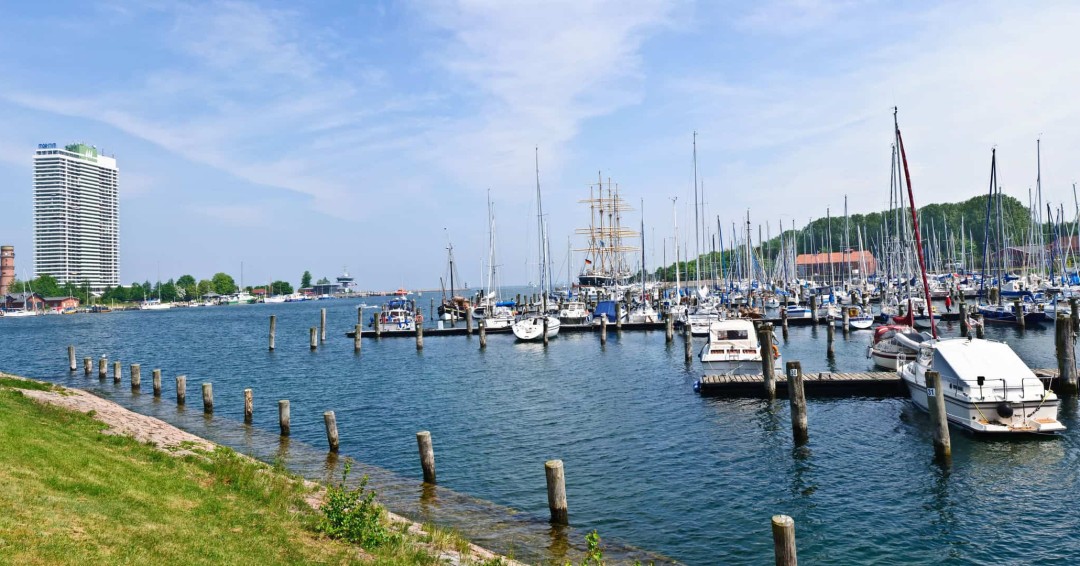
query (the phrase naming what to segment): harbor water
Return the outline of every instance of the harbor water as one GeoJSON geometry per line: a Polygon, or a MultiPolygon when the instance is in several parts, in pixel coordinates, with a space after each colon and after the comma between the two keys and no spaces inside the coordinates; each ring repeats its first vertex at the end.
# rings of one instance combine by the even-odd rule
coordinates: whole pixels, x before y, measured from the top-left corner
{"type": "MultiPolygon", "coordinates": [[[[1068,564],[1080,553],[1080,482],[1080,426],[1075,398],[1062,401],[1061,419],[1069,431],[1053,439],[975,439],[953,429],[953,466],[946,471],[934,463],[929,419],[903,397],[809,399],[810,444],[793,447],[787,400],[701,398],[691,387],[709,369],[697,361],[685,364],[681,337],[666,345],[663,331],[610,333],[605,347],[595,334],[562,334],[548,345],[515,342],[511,334],[491,334],[483,351],[476,336],[428,336],[420,352],[411,338],[364,339],[360,356],[344,333],[356,325],[358,300],[342,300],[0,320],[0,370],[82,388],[267,461],[278,461],[319,480],[339,469],[327,454],[322,412],[336,411],[342,455],[364,463],[387,506],[415,518],[447,524],[483,545],[533,563],[563,562],[589,530],[598,530],[613,557],[699,564],[759,564],[772,562],[771,515],[786,514],[795,519],[799,558],[806,564],[1068,564]],[[548,527],[544,461],[564,460],[571,532],[548,527]],[[439,488],[422,488],[415,432],[433,433],[439,488]],[[318,325],[320,307],[328,310],[328,339],[316,352],[308,348],[309,327],[318,325]],[[279,442],[277,400],[291,401],[292,435],[286,445],[279,442]],[[83,376],[82,357],[109,357],[110,377],[83,376]],[[202,382],[214,383],[214,416],[203,416],[197,392],[202,382]],[[254,425],[243,425],[243,389],[255,390],[254,425]],[[187,375],[188,406],[176,408],[174,377],[187,375]],[[130,391],[128,364],[141,363],[143,385],[140,393],[130,391]],[[163,369],[163,396],[154,400],[149,383],[151,368],[163,369]],[[277,315],[277,350],[266,349],[269,315],[277,315]],[[66,346],[76,345],[79,371],[67,371],[66,346]],[[123,362],[124,381],[113,384],[111,361],[123,362]]],[[[825,327],[795,327],[779,343],[785,361],[800,360],[806,372],[871,370],[866,354],[871,332],[836,333],[836,358],[825,358],[825,327]]],[[[1052,323],[1040,328],[989,327],[986,337],[1007,341],[1032,368],[1055,368],[1052,323]]],[[[943,334],[956,335],[957,328],[942,324],[943,334]]],[[[705,340],[695,338],[695,355],[705,340]]]]}

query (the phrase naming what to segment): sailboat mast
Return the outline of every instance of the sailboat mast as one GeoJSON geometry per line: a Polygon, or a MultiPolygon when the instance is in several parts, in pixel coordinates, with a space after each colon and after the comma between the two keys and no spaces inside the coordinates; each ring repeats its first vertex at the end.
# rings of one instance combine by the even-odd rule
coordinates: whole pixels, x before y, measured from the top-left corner
{"type": "Polygon", "coordinates": [[[700,258],[700,233],[699,222],[698,199],[697,159],[696,152],[696,129],[693,133],[693,160],[695,207],[694,205],[695,215],[695,241],[696,263],[695,279],[700,280],[700,273],[701,269],[700,258]]]}
{"type": "Polygon", "coordinates": [[[534,148],[535,152],[534,158],[535,164],[536,185],[538,218],[537,220],[538,232],[538,247],[540,262],[540,288],[542,299],[542,315],[547,315],[545,276],[546,272],[545,266],[546,262],[544,239],[543,214],[541,197],[538,164],[538,146],[534,148]]]}
{"type": "Polygon", "coordinates": [[[907,185],[908,198],[911,209],[913,228],[915,234],[917,255],[929,319],[929,323],[933,339],[937,338],[936,326],[934,320],[933,310],[930,303],[931,298],[922,250],[922,245],[912,187],[906,154],[896,115],[896,110],[894,107],[894,126],[903,166],[904,175],[907,185]]]}

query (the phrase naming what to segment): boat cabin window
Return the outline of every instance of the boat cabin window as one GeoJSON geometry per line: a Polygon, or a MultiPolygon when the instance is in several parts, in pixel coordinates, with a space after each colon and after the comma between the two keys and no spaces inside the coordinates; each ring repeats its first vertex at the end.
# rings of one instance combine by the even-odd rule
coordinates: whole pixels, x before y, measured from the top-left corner
{"type": "Polygon", "coordinates": [[[718,332],[719,336],[718,335],[719,339],[730,340],[746,340],[748,337],[748,332],[745,330],[727,330],[718,332]]]}

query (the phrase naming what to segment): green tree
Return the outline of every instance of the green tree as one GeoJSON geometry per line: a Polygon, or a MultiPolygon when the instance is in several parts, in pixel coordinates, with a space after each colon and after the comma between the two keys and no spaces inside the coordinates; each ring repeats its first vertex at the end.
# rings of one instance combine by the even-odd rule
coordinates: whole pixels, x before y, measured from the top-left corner
{"type": "Polygon", "coordinates": [[[271,293],[274,295],[285,295],[293,293],[294,289],[288,282],[282,281],[274,281],[271,285],[271,293]]]}
{"type": "Polygon", "coordinates": [[[174,281],[171,279],[165,283],[160,285],[160,296],[162,301],[169,302],[175,301],[178,297],[178,289],[174,281]]]}
{"type": "Polygon", "coordinates": [[[211,280],[214,291],[215,292],[222,295],[235,293],[237,290],[237,286],[232,276],[222,272],[214,274],[211,280]]]}
{"type": "Polygon", "coordinates": [[[186,274],[179,277],[176,281],[176,285],[178,289],[178,295],[182,296],[185,299],[190,300],[196,298],[198,294],[197,289],[197,283],[193,276],[186,274]]]}
{"type": "Polygon", "coordinates": [[[211,281],[206,279],[198,281],[196,288],[196,296],[201,297],[213,291],[214,287],[211,281]]]}
{"type": "Polygon", "coordinates": [[[305,270],[302,276],[300,284],[300,288],[307,288],[311,287],[312,276],[310,271],[305,270]]]}

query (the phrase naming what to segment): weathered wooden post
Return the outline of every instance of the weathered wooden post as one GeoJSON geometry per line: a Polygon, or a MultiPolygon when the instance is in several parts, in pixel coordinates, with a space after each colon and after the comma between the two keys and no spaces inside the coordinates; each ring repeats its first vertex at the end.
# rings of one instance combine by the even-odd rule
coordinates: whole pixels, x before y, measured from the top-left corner
{"type": "Polygon", "coordinates": [[[810,312],[813,324],[815,327],[818,323],[817,304],[817,295],[810,295],[809,298],[810,308],[810,312]]]}
{"type": "Polygon", "coordinates": [[[796,361],[786,363],[788,393],[789,397],[793,439],[796,445],[801,445],[808,442],[808,428],[805,392],[801,362],[796,361]]]}
{"type": "Polygon", "coordinates": [[[362,325],[363,323],[363,311],[364,307],[361,305],[362,306],[358,306],[357,310],[358,316],[357,321],[357,325],[362,325]]]}
{"type": "Polygon", "coordinates": [[[1077,374],[1075,358],[1075,336],[1070,318],[1062,313],[1057,316],[1055,322],[1055,341],[1057,362],[1062,385],[1063,393],[1075,394],[1077,390],[1077,374]]]}
{"type": "Polygon", "coordinates": [[[311,327],[309,331],[310,345],[310,350],[314,351],[318,348],[317,331],[317,327],[311,327]]]}
{"type": "Polygon", "coordinates": [[[161,377],[162,373],[160,369],[153,369],[152,372],[152,381],[153,395],[155,398],[159,398],[162,392],[161,377]]]}
{"type": "Polygon", "coordinates": [[[925,372],[927,396],[931,421],[934,427],[933,440],[936,457],[947,463],[951,460],[951,442],[948,427],[948,422],[945,403],[945,397],[939,372],[930,370],[925,372]]]}
{"type": "Polygon", "coordinates": [[[1022,330],[1026,327],[1026,322],[1024,316],[1024,310],[1022,305],[1019,299],[1013,301],[1013,312],[1018,324],[1022,330]]]}
{"type": "Polygon", "coordinates": [[[683,325],[684,349],[684,358],[686,363],[691,363],[693,359],[691,326],[689,320],[686,320],[683,325]]]}
{"type": "Polygon", "coordinates": [[[563,525],[568,525],[568,513],[565,486],[565,482],[564,469],[562,460],[550,460],[545,463],[545,468],[549,506],[551,519],[552,523],[563,525]]]}
{"type": "Polygon", "coordinates": [[[287,400],[279,400],[278,404],[279,414],[279,423],[281,436],[290,436],[290,402],[287,400]]]}
{"type": "Polygon", "coordinates": [[[481,350],[485,349],[487,344],[486,319],[481,318],[478,322],[479,332],[479,345],[481,350]]]}
{"type": "Polygon", "coordinates": [[[320,343],[325,342],[326,338],[326,308],[320,308],[320,323],[319,327],[320,339],[320,343]]]}
{"type": "Polygon", "coordinates": [[[472,309],[467,307],[465,308],[466,314],[465,318],[466,324],[466,329],[467,335],[471,336],[473,331],[473,322],[472,309]]]}
{"type": "Polygon", "coordinates": [[[787,305],[781,307],[780,312],[782,328],[782,333],[785,340],[789,339],[788,338],[788,318],[787,305]]]}
{"type": "Polygon", "coordinates": [[[423,350],[424,344],[423,329],[423,325],[420,323],[415,323],[415,334],[416,348],[418,351],[423,350]]]}
{"type": "Polygon", "coordinates": [[[600,342],[602,346],[606,345],[607,339],[607,330],[608,322],[606,314],[601,316],[600,333],[600,342]]]}
{"type": "Polygon", "coordinates": [[[835,332],[835,320],[830,316],[825,318],[827,327],[826,331],[827,335],[827,357],[831,359],[835,354],[834,348],[835,332]]]}
{"type": "Polygon", "coordinates": [[[107,376],[107,358],[103,355],[98,361],[98,373],[99,379],[105,379],[107,376]]]}
{"type": "Polygon", "coordinates": [[[621,332],[622,328],[623,320],[622,322],[623,307],[622,303],[616,301],[616,326],[617,332],[621,332]]]}
{"type": "Polygon", "coordinates": [[[181,375],[176,377],[176,398],[178,407],[186,404],[186,375],[181,375]]]}
{"type": "Polygon", "coordinates": [[[376,338],[381,338],[381,334],[380,317],[379,313],[376,313],[373,318],[373,327],[375,334],[376,338]]]}
{"type": "Polygon", "coordinates": [[[666,343],[671,343],[674,339],[674,317],[672,313],[668,312],[665,317],[665,339],[666,343]]]}
{"type": "Polygon", "coordinates": [[[77,369],[77,365],[75,347],[72,345],[68,345],[68,352],[69,370],[74,373],[77,369]]]}
{"type": "Polygon", "coordinates": [[[83,361],[84,375],[89,376],[92,372],[92,357],[84,357],[83,361]]]}
{"type": "Polygon", "coordinates": [[[114,378],[113,376],[114,383],[120,383],[122,378],[121,361],[113,361],[113,370],[114,378]]]}
{"type": "Polygon", "coordinates": [[[269,350],[272,351],[275,349],[276,321],[276,315],[270,315],[269,340],[269,350]]]}
{"type": "Polygon", "coordinates": [[[250,425],[253,421],[253,390],[250,388],[246,388],[243,393],[244,397],[244,422],[250,425]]]}
{"type": "Polygon", "coordinates": [[[842,332],[844,336],[848,336],[850,328],[849,321],[850,323],[850,314],[848,308],[842,308],[842,332]]]}
{"type": "Polygon", "coordinates": [[[774,547],[775,562],[776,566],[797,566],[797,554],[794,525],[794,521],[790,516],[784,515],[774,515],[771,519],[774,547]]]}
{"type": "Polygon", "coordinates": [[[327,439],[329,446],[329,450],[336,453],[339,449],[339,442],[338,431],[336,423],[336,417],[334,411],[326,411],[324,414],[324,422],[326,430],[327,439]]]}
{"type": "Polygon", "coordinates": [[[436,483],[436,478],[435,459],[430,431],[421,431],[416,433],[418,448],[423,474],[423,482],[432,484],[436,483]]]}
{"type": "Polygon", "coordinates": [[[967,314],[967,307],[965,302],[960,302],[958,306],[958,314],[960,322],[960,333],[961,337],[966,337],[969,335],[970,329],[968,325],[967,314]]]}
{"type": "Polygon", "coordinates": [[[355,325],[354,338],[354,353],[361,353],[362,339],[362,325],[360,324],[355,325]]]}
{"type": "MultiPolygon", "coordinates": [[[[435,315],[434,299],[431,297],[429,307],[429,320],[436,320],[435,315]]],[[[451,323],[453,326],[453,318],[451,318],[451,323]]]]}
{"type": "Polygon", "coordinates": [[[204,410],[205,414],[213,414],[213,395],[212,384],[207,382],[202,384],[202,394],[204,410]]]}
{"type": "Polygon", "coordinates": [[[758,329],[762,371],[766,398],[771,400],[775,399],[776,391],[775,371],[773,349],[772,323],[762,323],[758,329]]]}
{"type": "Polygon", "coordinates": [[[976,337],[979,339],[983,339],[985,335],[985,322],[984,318],[982,314],[974,315],[975,320],[977,321],[976,332],[976,337]]]}
{"type": "Polygon", "coordinates": [[[1080,298],[1074,297],[1070,297],[1069,301],[1070,307],[1070,315],[1074,332],[1080,332],[1080,298]]]}
{"type": "Polygon", "coordinates": [[[547,346],[549,342],[548,331],[549,320],[545,313],[542,317],[542,331],[543,335],[542,337],[543,345],[547,346]]]}
{"type": "Polygon", "coordinates": [[[130,375],[131,389],[136,390],[140,389],[141,385],[141,364],[130,364],[130,375]]]}

